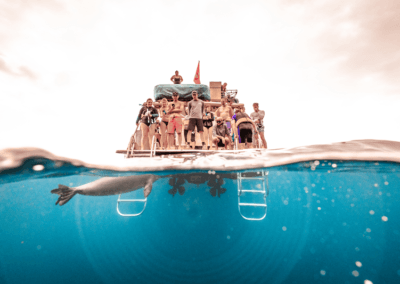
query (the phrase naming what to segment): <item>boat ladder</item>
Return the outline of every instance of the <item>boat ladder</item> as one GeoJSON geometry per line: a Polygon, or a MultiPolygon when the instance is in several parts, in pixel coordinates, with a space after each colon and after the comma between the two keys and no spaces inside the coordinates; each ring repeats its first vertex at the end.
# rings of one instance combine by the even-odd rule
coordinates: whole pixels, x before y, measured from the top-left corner
{"type": "Polygon", "coordinates": [[[121,194],[119,194],[117,202],[117,211],[119,215],[126,217],[133,217],[141,215],[144,211],[146,207],[147,201],[147,197],[143,199],[121,199],[121,194]],[[136,213],[129,214],[121,213],[119,206],[120,202],[129,202],[136,203],[134,202],[143,203],[143,208],[140,212],[136,213]]]}
{"type": "Polygon", "coordinates": [[[237,173],[238,199],[238,206],[239,212],[242,217],[247,220],[258,221],[262,220],[266,217],[267,211],[267,203],[266,199],[269,192],[268,185],[268,171],[261,170],[261,175],[253,177],[249,177],[243,176],[243,173],[237,173]],[[253,210],[257,208],[262,209],[262,215],[258,217],[253,217],[247,216],[241,212],[244,207],[249,208],[253,207],[253,210]],[[259,184],[255,187],[260,189],[243,189],[243,184],[241,183],[245,180],[254,181],[259,181],[263,184],[259,184]],[[255,195],[258,199],[262,198],[263,202],[241,202],[241,198],[247,193],[249,195],[255,195]]]}

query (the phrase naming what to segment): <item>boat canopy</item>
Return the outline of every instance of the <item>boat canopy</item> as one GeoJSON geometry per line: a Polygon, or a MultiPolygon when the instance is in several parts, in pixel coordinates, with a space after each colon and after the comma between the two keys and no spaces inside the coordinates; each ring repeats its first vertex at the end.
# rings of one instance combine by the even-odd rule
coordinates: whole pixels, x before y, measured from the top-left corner
{"type": "Polygon", "coordinates": [[[192,91],[197,91],[199,99],[206,101],[210,101],[211,99],[210,93],[209,89],[207,85],[199,84],[162,84],[154,86],[154,97],[156,101],[165,98],[168,100],[172,100],[172,96],[173,92],[177,92],[179,96],[179,100],[184,101],[188,101],[192,100],[192,94],[191,96],[192,91]]]}

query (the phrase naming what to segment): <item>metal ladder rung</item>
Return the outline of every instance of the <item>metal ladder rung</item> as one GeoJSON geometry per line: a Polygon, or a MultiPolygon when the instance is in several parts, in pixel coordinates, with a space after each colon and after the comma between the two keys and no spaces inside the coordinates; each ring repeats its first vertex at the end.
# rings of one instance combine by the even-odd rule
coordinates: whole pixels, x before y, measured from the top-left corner
{"type": "Polygon", "coordinates": [[[246,192],[261,193],[266,193],[266,191],[262,190],[246,190],[242,189],[242,190],[239,191],[242,192],[246,192]]]}
{"type": "Polygon", "coordinates": [[[264,177],[241,177],[242,180],[264,180],[264,177]]]}
{"type": "Polygon", "coordinates": [[[119,215],[126,217],[133,217],[141,215],[144,211],[146,207],[147,202],[147,198],[143,199],[121,199],[121,194],[119,194],[117,202],[117,211],[119,215]],[[143,208],[140,212],[131,214],[127,214],[123,213],[119,210],[119,206],[120,202],[139,202],[143,203],[143,208]]]}
{"type": "Polygon", "coordinates": [[[239,203],[239,206],[247,206],[262,207],[267,207],[267,206],[266,204],[252,203],[239,203]]]}

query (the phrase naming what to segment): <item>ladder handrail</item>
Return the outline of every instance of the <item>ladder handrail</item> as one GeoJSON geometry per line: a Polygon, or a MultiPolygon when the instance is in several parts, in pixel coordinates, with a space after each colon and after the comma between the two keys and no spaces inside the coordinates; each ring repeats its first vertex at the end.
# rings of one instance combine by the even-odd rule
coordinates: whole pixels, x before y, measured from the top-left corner
{"type": "Polygon", "coordinates": [[[152,140],[152,142],[150,154],[150,158],[154,156],[155,156],[156,148],[155,138],[156,139],[155,137],[157,136],[153,135],[152,140]]]}
{"type": "Polygon", "coordinates": [[[133,153],[136,141],[136,134],[139,129],[140,129],[140,125],[139,123],[136,127],[134,134],[132,135],[128,145],[127,150],[125,157],[125,158],[129,158],[130,154],[134,155],[133,154],[133,153]]]}

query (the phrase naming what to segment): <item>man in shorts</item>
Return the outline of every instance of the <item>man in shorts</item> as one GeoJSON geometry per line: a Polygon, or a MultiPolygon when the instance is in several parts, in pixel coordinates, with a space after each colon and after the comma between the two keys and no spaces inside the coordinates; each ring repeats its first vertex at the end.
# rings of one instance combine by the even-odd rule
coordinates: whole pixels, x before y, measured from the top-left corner
{"type": "Polygon", "coordinates": [[[169,115],[168,129],[168,133],[169,139],[168,138],[169,145],[168,149],[175,149],[175,140],[174,134],[175,130],[178,136],[178,140],[179,150],[181,150],[182,134],[181,136],[182,128],[182,118],[184,110],[184,106],[183,102],[178,101],[178,93],[174,92],[172,96],[173,100],[173,102],[169,103],[168,109],[169,110],[165,113],[169,115]]]}
{"type": "MultiPolygon", "coordinates": [[[[204,102],[198,99],[198,95],[197,91],[192,91],[192,96],[193,100],[188,103],[189,121],[187,141],[190,141],[191,137],[191,133],[195,131],[195,127],[197,126],[197,131],[199,132],[202,143],[202,148],[206,150],[206,145],[204,140],[203,131],[203,116],[205,113],[205,106],[204,102]]],[[[189,147],[190,143],[188,143],[189,147]]]]}
{"type": "Polygon", "coordinates": [[[228,129],[225,123],[224,122],[223,118],[219,117],[216,118],[216,123],[213,127],[212,141],[213,143],[216,147],[218,150],[218,147],[224,147],[226,151],[228,149],[227,148],[230,143],[230,134],[228,129]]]}
{"type": "MultiPolygon", "coordinates": [[[[268,149],[267,148],[267,143],[264,136],[264,129],[263,120],[265,116],[265,111],[259,110],[259,104],[257,103],[253,103],[253,107],[254,111],[250,116],[251,118],[255,123],[257,127],[257,131],[258,131],[260,136],[263,143],[264,148],[268,149]]],[[[258,139],[258,136],[256,136],[255,139],[258,139]]]]}
{"type": "Polygon", "coordinates": [[[140,119],[140,123],[141,122],[140,126],[142,133],[142,137],[141,146],[142,150],[150,150],[150,146],[155,132],[155,123],[158,116],[158,111],[152,106],[153,102],[151,98],[147,99],[146,103],[140,110],[136,123],[137,125],[140,119]]]}

